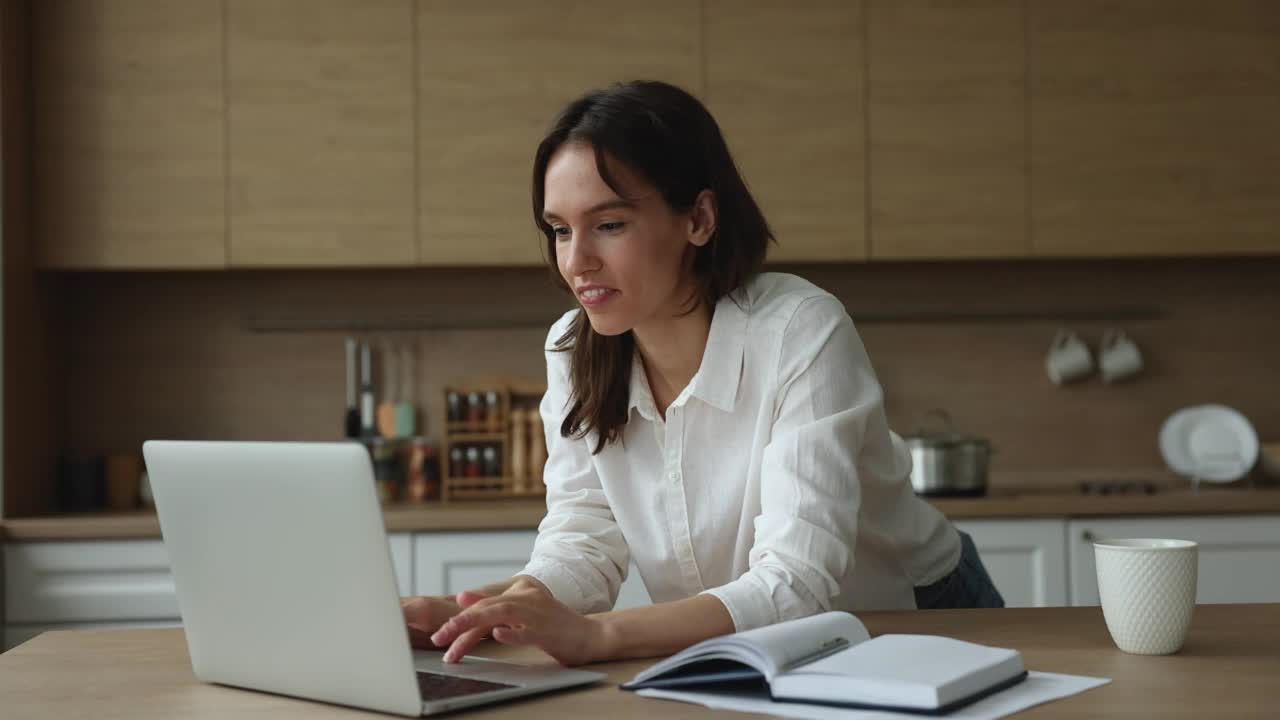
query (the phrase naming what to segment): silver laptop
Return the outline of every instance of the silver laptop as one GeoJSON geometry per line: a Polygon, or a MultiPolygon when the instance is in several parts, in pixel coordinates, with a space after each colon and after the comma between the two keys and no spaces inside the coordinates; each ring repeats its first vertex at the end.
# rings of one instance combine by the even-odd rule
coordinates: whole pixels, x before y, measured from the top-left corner
{"type": "Polygon", "coordinates": [[[169,555],[194,674],[202,681],[411,716],[427,715],[595,682],[605,675],[556,667],[527,667],[469,656],[456,664],[444,664],[441,652],[412,650],[405,625],[369,456],[358,443],[268,443],[147,441],[143,448],[164,542],[169,555]]]}

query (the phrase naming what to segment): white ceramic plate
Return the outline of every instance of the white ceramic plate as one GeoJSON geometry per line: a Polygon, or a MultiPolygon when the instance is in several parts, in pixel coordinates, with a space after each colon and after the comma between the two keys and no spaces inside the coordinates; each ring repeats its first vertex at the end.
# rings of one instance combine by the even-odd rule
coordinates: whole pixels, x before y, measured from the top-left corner
{"type": "Polygon", "coordinates": [[[1212,482],[1232,482],[1245,476],[1257,461],[1259,445],[1255,430],[1244,416],[1232,408],[1221,405],[1199,405],[1178,410],[1165,421],[1159,435],[1159,446],[1164,459],[1171,469],[1182,475],[1212,482]]]}

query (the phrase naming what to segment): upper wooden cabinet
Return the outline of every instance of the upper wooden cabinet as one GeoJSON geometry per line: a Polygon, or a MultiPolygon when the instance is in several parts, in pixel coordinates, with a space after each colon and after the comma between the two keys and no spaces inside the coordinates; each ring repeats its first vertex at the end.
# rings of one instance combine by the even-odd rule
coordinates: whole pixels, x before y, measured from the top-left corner
{"type": "Polygon", "coordinates": [[[222,12],[219,3],[133,0],[106,3],[90,0],[33,3],[33,188],[35,255],[40,266],[48,268],[214,268],[226,266],[222,12]]]}
{"type": "Polygon", "coordinates": [[[1033,242],[1038,256],[1183,255],[1280,252],[1280,65],[1280,4],[1266,0],[1171,0],[1142,2],[1032,0],[1029,4],[1033,242]]]}
{"type": "Polygon", "coordinates": [[[866,127],[863,10],[861,3],[848,0],[807,0],[785,3],[772,0],[707,0],[705,10],[707,103],[721,127],[741,172],[769,221],[779,243],[769,251],[769,260],[850,260],[866,258],[866,127]]]}
{"type": "Polygon", "coordinates": [[[415,261],[414,214],[415,165],[413,3],[409,0],[227,0],[228,117],[230,192],[230,263],[236,266],[315,266],[410,265],[415,261]]]}
{"type": "Polygon", "coordinates": [[[921,0],[872,0],[868,7],[868,39],[870,191],[870,255],[877,259],[1011,257],[1029,256],[1027,164],[1026,51],[1023,0],[996,0],[939,3],[921,0]]]}
{"type": "Polygon", "coordinates": [[[698,3],[681,0],[555,0],[532,3],[524,0],[424,0],[418,3],[419,135],[420,261],[425,264],[543,264],[544,240],[535,227],[531,205],[532,163],[536,147],[557,111],[585,91],[629,78],[665,80],[700,95],[700,13],[698,3]]]}

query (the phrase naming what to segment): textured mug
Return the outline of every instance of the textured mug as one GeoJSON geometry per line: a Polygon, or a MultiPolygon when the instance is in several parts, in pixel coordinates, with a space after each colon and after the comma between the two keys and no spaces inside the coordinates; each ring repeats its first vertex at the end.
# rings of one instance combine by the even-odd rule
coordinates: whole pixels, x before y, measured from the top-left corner
{"type": "Polygon", "coordinates": [[[1121,650],[1132,654],[1159,655],[1176,653],[1185,642],[1195,604],[1198,572],[1198,544],[1191,541],[1172,539],[1109,539],[1094,542],[1098,587],[1105,621],[1112,638],[1121,650]]]}

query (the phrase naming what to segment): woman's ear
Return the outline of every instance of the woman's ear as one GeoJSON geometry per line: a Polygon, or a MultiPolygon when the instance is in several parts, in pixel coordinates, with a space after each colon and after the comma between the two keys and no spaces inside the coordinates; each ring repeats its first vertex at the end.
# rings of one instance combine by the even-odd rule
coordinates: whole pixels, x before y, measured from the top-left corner
{"type": "Polygon", "coordinates": [[[698,247],[706,245],[714,235],[717,225],[718,215],[715,195],[713,191],[706,189],[699,193],[693,205],[690,216],[690,229],[689,242],[698,247]]]}

